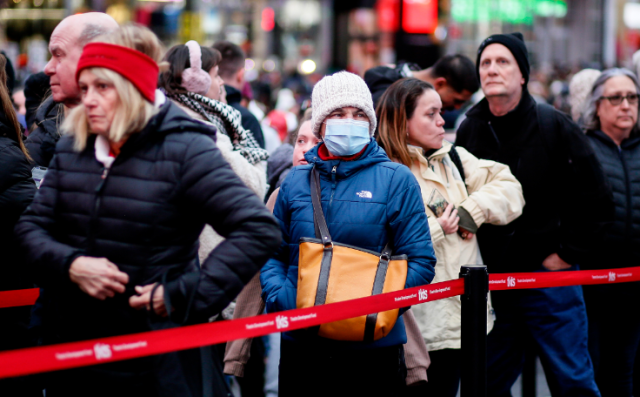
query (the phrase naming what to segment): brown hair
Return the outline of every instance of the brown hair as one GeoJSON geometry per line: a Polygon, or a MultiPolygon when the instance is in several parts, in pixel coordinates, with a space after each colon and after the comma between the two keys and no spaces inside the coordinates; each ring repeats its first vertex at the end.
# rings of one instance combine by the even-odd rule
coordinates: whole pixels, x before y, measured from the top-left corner
{"type": "MultiPolygon", "coordinates": [[[[182,85],[182,75],[185,69],[190,68],[189,51],[187,45],[176,45],[169,50],[163,59],[169,64],[168,69],[160,74],[158,86],[166,91],[168,95],[181,94],[187,93],[187,91],[182,85]]],[[[201,46],[202,64],[202,70],[209,73],[211,69],[220,63],[222,57],[218,50],[208,47],[201,46]]]]}
{"type": "Polygon", "coordinates": [[[30,162],[32,160],[24,144],[22,138],[22,128],[18,121],[10,96],[7,85],[7,74],[5,68],[8,61],[4,55],[0,54],[0,100],[2,103],[2,110],[10,124],[9,126],[9,137],[18,143],[21,150],[30,162]]]}
{"type": "Polygon", "coordinates": [[[407,122],[412,117],[417,105],[418,99],[428,90],[434,90],[434,87],[429,83],[413,78],[402,79],[397,81],[388,88],[381,98],[376,110],[376,114],[378,121],[378,125],[377,142],[386,152],[391,159],[410,167],[412,162],[411,157],[407,148],[407,122]]]}

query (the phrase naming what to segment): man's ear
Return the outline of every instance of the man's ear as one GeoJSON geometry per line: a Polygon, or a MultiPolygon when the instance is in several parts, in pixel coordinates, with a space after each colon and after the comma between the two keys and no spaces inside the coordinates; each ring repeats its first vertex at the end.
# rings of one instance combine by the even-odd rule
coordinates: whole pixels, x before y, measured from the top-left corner
{"type": "Polygon", "coordinates": [[[246,68],[242,67],[236,73],[234,77],[235,79],[235,81],[241,88],[244,83],[245,69],[246,68]]]}
{"type": "Polygon", "coordinates": [[[442,77],[439,77],[435,79],[433,83],[434,87],[436,90],[437,91],[443,88],[447,85],[447,81],[446,78],[442,77]]]}

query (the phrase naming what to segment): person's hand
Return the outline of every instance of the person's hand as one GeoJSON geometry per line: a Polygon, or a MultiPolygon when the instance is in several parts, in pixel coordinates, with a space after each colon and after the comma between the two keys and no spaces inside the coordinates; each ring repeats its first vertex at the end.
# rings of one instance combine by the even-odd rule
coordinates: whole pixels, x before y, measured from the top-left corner
{"type": "Polygon", "coordinates": [[[458,229],[458,233],[462,239],[470,240],[474,237],[474,233],[472,233],[462,227],[459,227],[458,229]]]}
{"type": "Polygon", "coordinates": [[[571,268],[571,265],[561,259],[557,253],[553,253],[546,258],[543,262],[543,265],[546,269],[551,271],[564,270],[571,268]]]}
{"type": "Polygon", "coordinates": [[[117,293],[123,293],[130,277],[125,273],[120,271],[117,266],[105,258],[97,258],[81,256],[72,261],[69,271],[70,279],[79,286],[82,291],[95,298],[103,300],[108,297],[112,297],[117,293]]]}
{"type": "Polygon", "coordinates": [[[459,219],[457,212],[454,208],[453,204],[449,204],[442,215],[437,219],[445,234],[451,234],[457,232],[459,219]]]}
{"type": "MultiPolygon", "coordinates": [[[[141,309],[146,307],[148,311],[152,309],[150,305],[151,297],[151,293],[156,284],[150,284],[143,286],[136,286],[135,289],[137,296],[132,296],[129,300],[130,306],[135,309],[141,309]]],[[[164,289],[161,284],[156,290],[152,302],[155,313],[166,318],[167,314],[164,299],[164,289]]]]}

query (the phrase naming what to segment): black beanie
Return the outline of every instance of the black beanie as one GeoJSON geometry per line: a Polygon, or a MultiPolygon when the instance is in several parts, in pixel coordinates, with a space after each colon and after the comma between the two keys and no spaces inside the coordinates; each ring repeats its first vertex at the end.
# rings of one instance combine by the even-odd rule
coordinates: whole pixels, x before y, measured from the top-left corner
{"type": "Polygon", "coordinates": [[[523,35],[519,32],[508,34],[496,34],[489,37],[482,42],[478,48],[476,66],[476,72],[479,80],[480,79],[479,72],[481,54],[488,45],[495,44],[501,44],[508,48],[513,55],[525,80],[525,89],[529,80],[530,68],[527,49],[524,40],[523,35]]]}

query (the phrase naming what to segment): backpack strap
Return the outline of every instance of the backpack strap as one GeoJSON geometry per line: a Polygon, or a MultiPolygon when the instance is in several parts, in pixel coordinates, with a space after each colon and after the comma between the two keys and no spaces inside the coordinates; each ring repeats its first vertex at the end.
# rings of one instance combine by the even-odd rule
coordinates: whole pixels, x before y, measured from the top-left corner
{"type": "Polygon", "coordinates": [[[465,183],[465,188],[466,186],[466,180],[464,172],[464,170],[461,159],[456,149],[456,145],[454,144],[453,144],[449,153],[449,156],[452,161],[458,170],[461,176],[463,183],[465,183]]]}

